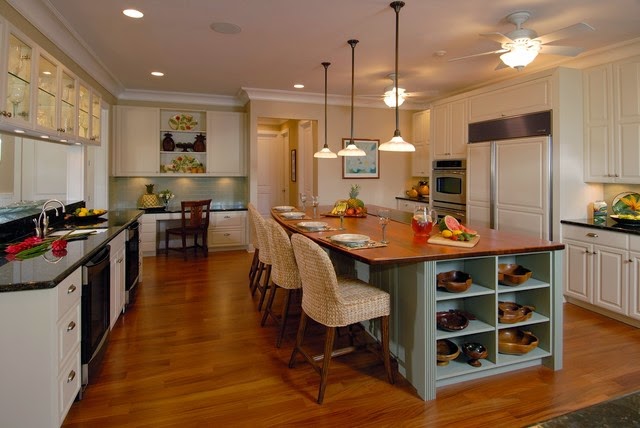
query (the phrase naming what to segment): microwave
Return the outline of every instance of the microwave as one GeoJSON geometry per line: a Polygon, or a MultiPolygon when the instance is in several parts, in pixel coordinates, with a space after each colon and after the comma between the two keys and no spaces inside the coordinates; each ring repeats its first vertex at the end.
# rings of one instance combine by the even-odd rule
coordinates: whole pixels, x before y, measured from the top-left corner
{"type": "Polygon", "coordinates": [[[441,203],[452,204],[464,207],[466,204],[466,160],[462,159],[455,160],[450,159],[446,160],[437,160],[433,161],[432,181],[430,192],[430,198],[433,204],[441,203]]]}

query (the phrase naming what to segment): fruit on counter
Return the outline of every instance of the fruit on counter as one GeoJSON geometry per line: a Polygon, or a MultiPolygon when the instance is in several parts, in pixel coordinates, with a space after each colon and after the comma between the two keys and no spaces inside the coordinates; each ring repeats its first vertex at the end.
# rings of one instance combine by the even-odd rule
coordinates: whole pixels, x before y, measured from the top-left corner
{"type": "Polygon", "coordinates": [[[357,184],[353,184],[351,187],[349,194],[349,198],[347,201],[348,207],[356,209],[356,208],[360,207],[364,207],[364,202],[361,200],[357,198],[359,194],[360,186],[357,184]]]}
{"type": "Polygon", "coordinates": [[[442,237],[458,241],[469,241],[477,235],[476,231],[468,228],[461,224],[453,216],[447,215],[442,218],[438,224],[442,237]]]}
{"type": "Polygon", "coordinates": [[[346,213],[347,209],[348,209],[348,205],[346,200],[338,200],[334,205],[334,206],[331,211],[331,214],[338,215],[342,213],[346,213]]]}
{"type": "Polygon", "coordinates": [[[106,209],[88,209],[85,207],[81,207],[83,208],[78,208],[74,211],[73,215],[78,216],[76,217],[95,216],[100,215],[106,213],[106,209]]]}
{"type": "Polygon", "coordinates": [[[414,188],[411,189],[405,192],[407,196],[413,198],[417,198],[419,194],[418,195],[418,191],[414,188]]]}

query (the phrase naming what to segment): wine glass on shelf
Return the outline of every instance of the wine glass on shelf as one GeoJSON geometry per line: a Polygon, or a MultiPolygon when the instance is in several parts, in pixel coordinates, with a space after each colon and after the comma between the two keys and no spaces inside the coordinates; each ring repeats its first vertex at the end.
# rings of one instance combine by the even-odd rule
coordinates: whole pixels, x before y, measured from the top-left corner
{"type": "Polygon", "coordinates": [[[317,208],[319,204],[319,196],[315,195],[313,195],[312,198],[313,214],[313,218],[316,218],[317,216],[317,208]]]}
{"type": "Polygon", "coordinates": [[[302,210],[305,211],[306,209],[306,207],[307,195],[303,192],[300,193],[300,198],[302,205],[302,210]]]}
{"type": "Polygon", "coordinates": [[[13,116],[15,117],[17,113],[17,108],[20,103],[24,100],[25,93],[23,85],[15,84],[10,87],[9,100],[13,105],[13,116]]]}
{"type": "Polygon", "coordinates": [[[386,228],[390,220],[390,210],[388,209],[379,209],[377,213],[379,218],[379,224],[381,225],[382,231],[382,238],[380,242],[384,244],[388,243],[385,236],[386,228]]]}

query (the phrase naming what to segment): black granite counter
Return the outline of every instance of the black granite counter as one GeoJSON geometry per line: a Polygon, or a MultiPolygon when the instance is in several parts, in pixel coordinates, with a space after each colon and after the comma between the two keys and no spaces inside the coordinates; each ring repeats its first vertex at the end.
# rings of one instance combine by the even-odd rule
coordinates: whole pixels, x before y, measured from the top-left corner
{"type": "Polygon", "coordinates": [[[607,216],[606,219],[583,219],[565,220],[561,220],[561,224],[566,224],[593,228],[631,234],[640,235],[640,222],[638,222],[638,226],[618,223],[614,220],[607,216]]]}
{"type": "Polygon", "coordinates": [[[69,241],[67,245],[67,254],[62,257],[54,257],[50,249],[46,254],[29,259],[20,261],[8,261],[4,258],[4,254],[0,255],[3,263],[0,267],[0,292],[8,292],[52,288],[93,257],[97,252],[142,215],[144,211],[136,210],[124,210],[120,211],[110,211],[104,216],[91,223],[65,223],[64,228],[95,228],[106,229],[106,231],[94,234],[82,240],[69,241]]]}
{"type": "Polygon", "coordinates": [[[406,196],[397,196],[396,199],[417,202],[425,203],[429,203],[429,197],[427,196],[410,197],[406,196]]]}

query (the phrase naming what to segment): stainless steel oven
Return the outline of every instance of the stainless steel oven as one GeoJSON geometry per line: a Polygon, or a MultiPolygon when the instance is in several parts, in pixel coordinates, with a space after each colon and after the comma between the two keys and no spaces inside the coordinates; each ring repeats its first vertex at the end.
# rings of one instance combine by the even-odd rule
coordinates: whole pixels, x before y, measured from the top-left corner
{"type": "Polygon", "coordinates": [[[458,206],[464,210],[466,206],[466,160],[462,159],[452,160],[437,160],[433,161],[433,165],[431,189],[431,193],[430,197],[432,205],[449,204],[454,208],[458,206]]]}

